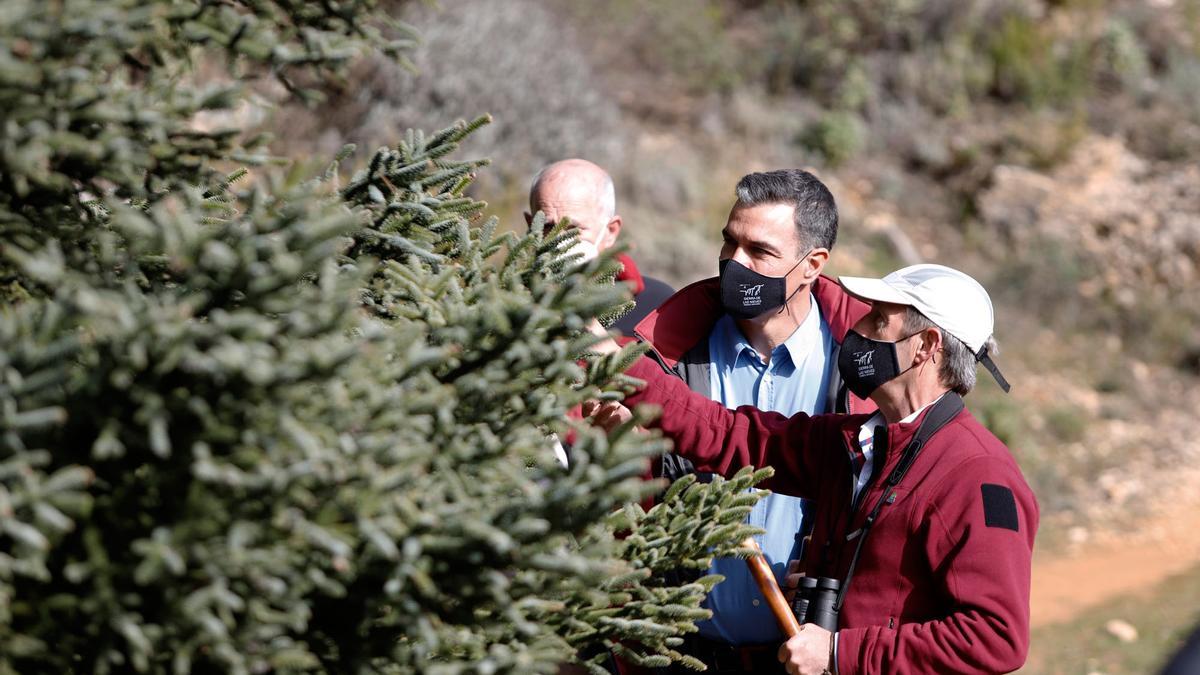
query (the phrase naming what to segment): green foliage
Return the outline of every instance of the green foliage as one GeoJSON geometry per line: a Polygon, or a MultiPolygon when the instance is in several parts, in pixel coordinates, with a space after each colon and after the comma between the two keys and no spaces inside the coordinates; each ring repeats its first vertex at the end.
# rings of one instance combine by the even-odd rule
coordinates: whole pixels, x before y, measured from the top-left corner
{"type": "MultiPolygon", "coordinates": [[[[237,125],[197,125],[197,114],[231,110],[245,95],[244,81],[267,72],[297,94],[312,97],[313,90],[295,84],[299,79],[325,75],[371,48],[395,54],[406,43],[386,39],[378,26],[386,18],[375,12],[376,0],[346,0],[334,3],[250,2],[203,2],[196,0],[93,2],[82,0],[47,2],[14,0],[0,14],[0,115],[6,148],[0,155],[0,235],[11,244],[30,251],[54,237],[72,245],[88,238],[79,228],[102,223],[105,195],[140,204],[152,203],[183,186],[216,183],[220,174],[213,160],[261,161],[256,152],[266,138],[242,139],[237,125]],[[199,84],[192,66],[198,54],[195,45],[206,47],[200,54],[221,61],[230,78],[199,84]]],[[[12,285],[18,272],[0,264],[0,280],[12,285]]],[[[85,251],[78,262],[90,259],[85,251]]]]}
{"type": "Polygon", "coordinates": [[[1025,406],[1001,391],[997,386],[981,381],[980,386],[971,393],[969,407],[983,425],[1012,450],[1020,465],[1023,473],[1038,497],[1041,508],[1048,513],[1060,510],[1072,499],[1073,480],[1084,474],[1094,479],[1095,473],[1084,473],[1064,450],[1062,442],[1057,439],[1048,439],[1048,435],[1035,432],[1029,421],[1038,414],[1031,406],[1025,406]]]}
{"type": "Polygon", "coordinates": [[[1054,317],[1064,325],[1075,325],[1102,320],[1096,311],[1099,307],[1080,293],[1080,284],[1095,271],[1080,252],[1073,250],[1063,242],[1047,237],[1036,237],[1024,245],[1022,255],[1012,257],[999,273],[993,285],[998,296],[1018,304],[1037,316],[1054,317]]]}
{"type": "Polygon", "coordinates": [[[844,84],[856,71],[869,73],[866,100],[879,101],[886,95],[904,102],[913,101],[940,114],[964,114],[969,106],[991,98],[1034,105],[1070,100],[1086,93],[1091,75],[1103,64],[1093,64],[1093,45],[1099,43],[1105,62],[1132,76],[1138,67],[1139,40],[1122,22],[1114,22],[1103,35],[1063,35],[1043,19],[1032,17],[1020,4],[998,1],[948,3],[937,0],[883,3],[855,0],[845,2],[770,3],[763,13],[776,54],[769,59],[765,76],[774,89],[799,88],[831,108],[845,105],[844,84]]]}
{"type": "MultiPolygon", "coordinates": [[[[633,663],[646,666],[666,665],[669,660],[697,666],[696,660],[677,651],[683,634],[695,631],[693,621],[710,617],[710,612],[696,605],[723,577],[719,575],[693,576],[709,568],[714,557],[746,557],[749,550],[739,547],[744,538],[762,531],[744,524],[746,516],[765,491],[747,492],[749,488],[772,475],[770,468],[755,471],[747,466],[727,481],[717,476],[711,483],[698,483],[692,474],[675,482],[648,514],[633,502],[609,517],[604,529],[619,534],[618,556],[633,563],[629,572],[599,581],[598,592],[579,594],[576,605],[568,608],[570,640],[583,644],[601,637],[603,644],[633,663]],[[680,582],[679,570],[691,570],[693,581],[680,582]],[[652,651],[648,656],[628,646],[640,643],[652,651]],[[645,619],[662,619],[665,626],[654,626],[645,619]]],[[[589,666],[600,664],[603,656],[592,658],[589,666]]],[[[592,667],[597,674],[605,671],[592,667]]]]}
{"type": "Polygon", "coordinates": [[[636,345],[608,358],[589,356],[586,322],[627,302],[627,290],[610,283],[616,266],[611,253],[583,266],[566,253],[575,235],[565,227],[499,235],[496,221],[476,222],[484,206],[465,193],[481,161],[451,161],[459,142],[487,118],[385,147],[343,185],[338,157],[326,171],[221,172],[246,147],[236,130],[204,131],[197,112],[231,112],[234,88],[204,94],[192,65],[214,57],[235,79],[264,68],[295,88],[302,72],[337,75],[348,57],[363,50],[385,48],[371,3],[194,3],[165,0],[153,3],[17,3],[0,17],[1,205],[6,303],[0,316],[0,672],[554,672],[560,664],[612,646],[637,661],[664,664],[704,612],[698,606],[715,579],[672,585],[662,570],[701,567],[752,531],[739,522],[756,495],[743,492],[764,474],[678,489],[648,514],[625,506],[658,486],[641,480],[648,459],[666,443],[626,427],[606,436],[567,415],[586,399],[619,397],[636,345]],[[552,448],[572,437],[571,467],[559,466],[552,448]]]}
{"type": "Polygon", "coordinates": [[[1115,19],[1111,21],[1097,44],[1097,77],[1106,79],[1112,88],[1138,91],[1145,86],[1150,70],[1149,60],[1138,36],[1126,21],[1115,19]]]}
{"type": "Polygon", "coordinates": [[[1018,14],[1006,16],[986,43],[994,74],[989,93],[1002,100],[1024,102],[1034,106],[1072,101],[1086,94],[1089,81],[1090,64],[1087,57],[1087,44],[1083,41],[1059,43],[1044,22],[1018,14]]]}
{"type": "Polygon", "coordinates": [[[1068,405],[1062,405],[1053,407],[1046,411],[1045,416],[1047,427],[1051,435],[1057,442],[1066,443],[1078,442],[1084,439],[1088,426],[1088,419],[1085,413],[1076,407],[1068,405]]]}
{"type": "Polygon", "coordinates": [[[841,165],[859,153],[864,145],[866,132],[864,124],[855,113],[838,111],[827,113],[806,128],[802,134],[800,141],[807,148],[822,155],[832,167],[841,165]]]}
{"type": "Polygon", "coordinates": [[[972,396],[975,400],[972,409],[986,428],[990,431],[1007,446],[1019,448],[1028,442],[1029,429],[1025,413],[1012,399],[996,394],[987,388],[982,388],[972,396]]]}

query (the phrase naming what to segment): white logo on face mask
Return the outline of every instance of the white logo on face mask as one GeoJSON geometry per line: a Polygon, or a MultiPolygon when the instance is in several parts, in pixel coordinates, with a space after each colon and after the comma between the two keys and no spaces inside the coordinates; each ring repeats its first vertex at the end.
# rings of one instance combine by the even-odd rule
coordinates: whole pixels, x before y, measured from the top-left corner
{"type": "Polygon", "coordinates": [[[854,352],[853,360],[857,368],[857,373],[859,377],[872,377],[875,373],[875,369],[873,365],[873,361],[874,351],[865,351],[861,352],[854,352]]]}
{"type": "Polygon", "coordinates": [[[755,297],[759,296],[763,287],[763,283],[751,286],[742,286],[741,291],[745,297],[755,297]]]}

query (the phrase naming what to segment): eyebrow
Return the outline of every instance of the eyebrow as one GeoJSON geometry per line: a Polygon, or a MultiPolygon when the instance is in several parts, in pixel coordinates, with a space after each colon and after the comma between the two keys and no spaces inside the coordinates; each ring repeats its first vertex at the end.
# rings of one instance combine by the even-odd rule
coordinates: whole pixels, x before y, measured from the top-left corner
{"type": "Polygon", "coordinates": [[[727,227],[722,229],[722,234],[725,239],[737,241],[740,245],[759,248],[771,253],[779,255],[779,248],[770,243],[765,241],[751,239],[747,239],[743,241],[738,240],[730,234],[727,227]]]}

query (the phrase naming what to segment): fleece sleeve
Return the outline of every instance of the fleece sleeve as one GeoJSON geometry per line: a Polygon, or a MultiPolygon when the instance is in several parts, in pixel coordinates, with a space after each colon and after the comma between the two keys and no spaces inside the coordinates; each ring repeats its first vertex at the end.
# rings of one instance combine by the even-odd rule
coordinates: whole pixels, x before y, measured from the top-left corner
{"type": "Polygon", "coordinates": [[[881,625],[839,630],[837,671],[843,675],[855,673],[1002,673],[1016,670],[1024,663],[1029,645],[1029,606],[1032,547],[1038,523],[1038,508],[1034,496],[1014,464],[991,456],[971,459],[933,490],[926,511],[927,527],[923,547],[941,594],[950,610],[944,618],[920,623],[902,623],[893,629],[881,625]]]}
{"type": "Polygon", "coordinates": [[[653,360],[644,357],[631,367],[627,374],[647,382],[645,387],[626,398],[626,405],[653,404],[663,409],[660,418],[653,424],[675,443],[675,452],[693,462],[699,471],[730,475],[745,466],[772,466],[776,472],[774,477],[763,486],[776,492],[803,497],[815,496],[821,462],[825,459],[829,433],[822,431],[833,428],[832,420],[800,414],[787,418],[777,413],[761,411],[750,406],[731,410],[692,391],[678,378],[668,374],[653,360]]]}

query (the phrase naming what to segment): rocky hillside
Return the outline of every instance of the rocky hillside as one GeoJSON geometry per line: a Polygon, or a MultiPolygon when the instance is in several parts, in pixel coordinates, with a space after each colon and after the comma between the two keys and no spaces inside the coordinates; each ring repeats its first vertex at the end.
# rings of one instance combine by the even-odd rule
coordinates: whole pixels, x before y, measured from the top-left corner
{"type": "MultiPolygon", "coordinates": [[[[282,110],[272,123],[287,130],[277,148],[288,155],[328,153],[349,139],[371,148],[408,126],[437,127],[454,118],[490,111],[498,120],[473,149],[494,159],[479,192],[510,227],[519,227],[527,179],[547,160],[582,155],[604,163],[614,175],[628,240],[647,269],[678,284],[715,273],[718,237],[737,177],[749,171],[782,166],[810,166],[829,182],[843,210],[843,227],[833,264],[834,272],[883,272],[913,260],[940,261],[968,269],[986,282],[998,303],[1002,363],[1016,385],[1010,397],[986,385],[968,403],[1016,450],[1043,503],[1049,532],[1074,534],[1128,524],[1178,480],[1176,468],[1200,457],[1200,442],[1184,432],[1200,405],[1200,168],[1200,3],[1195,0],[1120,1],[936,0],[882,4],[865,0],[691,0],[578,3],[561,0],[457,0],[453,16],[421,3],[405,4],[401,13],[425,38],[414,58],[415,78],[381,62],[364,63],[326,105],[311,111],[282,110]],[[313,118],[332,123],[338,133],[312,138],[313,118]]],[[[1200,482],[1183,485],[1200,495],[1200,482]]]]}

